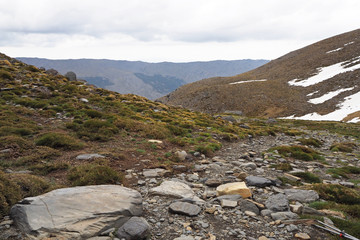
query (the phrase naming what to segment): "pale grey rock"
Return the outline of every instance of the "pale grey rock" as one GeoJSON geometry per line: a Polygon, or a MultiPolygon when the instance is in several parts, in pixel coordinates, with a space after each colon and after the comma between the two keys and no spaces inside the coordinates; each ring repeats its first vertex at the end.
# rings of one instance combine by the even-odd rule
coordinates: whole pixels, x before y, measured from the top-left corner
{"type": "Polygon", "coordinates": [[[115,185],[99,185],[97,186],[85,186],[79,187],[58,189],[39,196],[26,198],[14,205],[11,209],[11,216],[15,223],[22,232],[35,234],[40,233],[59,232],[59,235],[66,238],[88,238],[99,235],[105,228],[109,228],[120,225],[127,221],[131,216],[138,216],[142,214],[142,197],[138,191],[115,185]]]}
{"type": "Polygon", "coordinates": [[[170,203],[169,209],[171,212],[188,216],[196,216],[201,212],[201,208],[197,205],[186,202],[175,202],[171,204],[170,203]]]}
{"type": "Polygon", "coordinates": [[[185,160],[187,155],[186,151],[182,150],[183,151],[176,151],[175,153],[175,157],[177,157],[180,161],[184,161],[185,160]]]}
{"type": "Polygon", "coordinates": [[[79,155],[75,158],[78,160],[88,160],[96,158],[105,158],[105,156],[98,154],[82,154],[80,155],[79,155]]]}
{"type": "Polygon", "coordinates": [[[221,199],[223,200],[220,200],[221,206],[224,208],[235,208],[237,205],[237,201],[229,200],[225,199],[221,199]]]}
{"type": "Polygon", "coordinates": [[[180,235],[182,236],[172,239],[175,240],[195,240],[194,237],[190,236],[180,235]]]}
{"type": "Polygon", "coordinates": [[[321,216],[325,215],[325,214],[313,208],[306,206],[304,206],[302,210],[302,214],[314,215],[318,215],[321,216]]]}
{"type": "Polygon", "coordinates": [[[286,196],[289,201],[296,201],[304,203],[307,203],[315,201],[319,199],[319,195],[314,190],[310,190],[292,189],[285,189],[284,191],[286,196]]]}
{"type": "Polygon", "coordinates": [[[116,236],[120,238],[120,239],[133,240],[140,240],[147,239],[147,238],[150,234],[150,226],[144,218],[140,217],[132,217],[124,224],[120,227],[116,233],[116,236]]]}
{"type": "Polygon", "coordinates": [[[296,214],[292,212],[286,211],[288,212],[279,212],[271,213],[271,215],[272,219],[276,221],[277,220],[283,220],[296,219],[300,217],[296,214]]]}
{"type": "Polygon", "coordinates": [[[275,185],[275,183],[271,180],[263,177],[253,176],[249,176],[245,178],[245,180],[248,186],[265,187],[275,185]]]}
{"type": "Polygon", "coordinates": [[[255,163],[251,162],[247,163],[244,163],[239,166],[246,169],[248,169],[254,170],[258,167],[257,166],[255,163]]]}
{"type": "Polygon", "coordinates": [[[200,202],[204,201],[202,200],[196,196],[195,192],[186,184],[181,182],[175,181],[165,181],[161,183],[161,185],[154,188],[151,188],[149,191],[150,194],[168,196],[168,197],[181,198],[188,198],[193,199],[196,201],[202,201],[200,202]]]}
{"type": "Polygon", "coordinates": [[[166,173],[169,172],[168,170],[160,168],[156,168],[154,169],[144,169],[143,172],[143,176],[147,178],[154,178],[162,176],[166,173]]]}
{"type": "Polygon", "coordinates": [[[281,212],[288,211],[289,209],[289,202],[284,194],[276,194],[271,196],[266,200],[265,205],[266,207],[272,211],[277,212],[281,212]]]}

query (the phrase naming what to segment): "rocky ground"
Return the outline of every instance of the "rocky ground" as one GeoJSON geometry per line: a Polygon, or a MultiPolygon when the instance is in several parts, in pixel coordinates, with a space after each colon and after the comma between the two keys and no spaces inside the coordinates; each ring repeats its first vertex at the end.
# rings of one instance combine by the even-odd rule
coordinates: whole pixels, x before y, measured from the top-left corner
{"type": "MultiPolygon", "coordinates": [[[[340,216],[334,211],[321,211],[308,207],[308,203],[319,199],[319,195],[314,190],[302,190],[295,186],[282,183],[279,178],[284,177],[293,181],[302,182],[301,189],[308,184],[291,174],[295,172],[312,172],[321,178],[323,182],[340,184],[350,188],[354,188],[354,183],[334,178],[325,171],[330,168],[345,166],[360,166],[358,149],[352,153],[333,152],[329,150],[331,145],[335,142],[347,142],[355,140],[345,137],[331,134],[327,132],[309,132],[308,136],[319,140],[324,144],[319,148],[314,148],[325,156],[325,161],[306,162],[284,157],[276,152],[268,152],[269,148],[282,145],[297,145],[299,137],[282,134],[275,136],[258,137],[246,139],[239,142],[227,144],[211,158],[205,156],[198,153],[190,154],[179,153],[179,158],[185,158],[173,167],[173,172],[161,168],[155,169],[128,169],[125,178],[134,184],[130,187],[136,190],[142,195],[144,212],[142,217],[150,224],[150,239],[172,239],[181,240],[206,239],[210,240],[221,239],[257,239],[261,240],[272,239],[328,239],[329,235],[311,226],[311,221],[300,219],[301,214],[322,215],[326,221],[331,222],[326,216],[340,216]],[[276,170],[273,165],[289,162],[293,170],[286,173],[281,170],[276,170]],[[189,170],[188,164],[189,160],[194,163],[189,170]],[[234,183],[229,188],[228,183],[234,183]],[[247,186],[240,182],[245,182],[247,186]]],[[[1,239],[23,239],[15,229],[10,218],[6,218],[0,225],[2,232],[1,239]]],[[[115,234],[111,230],[94,239],[120,239],[121,235],[115,234]]],[[[50,239],[62,239],[55,236],[50,239]]]]}

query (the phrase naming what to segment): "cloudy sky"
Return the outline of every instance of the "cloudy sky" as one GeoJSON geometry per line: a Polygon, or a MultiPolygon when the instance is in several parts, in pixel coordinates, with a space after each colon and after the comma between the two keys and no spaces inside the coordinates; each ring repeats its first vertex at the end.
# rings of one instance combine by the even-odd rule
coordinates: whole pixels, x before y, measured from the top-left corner
{"type": "Polygon", "coordinates": [[[167,61],[179,62],[192,61],[247,59],[273,59],[291,51],[328,37],[359,28],[359,18],[360,0],[355,0],[0,0],[0,51],[12,57],[42,57],[54,59],[83,58],[138,60],[154,62],[167,61]]]}

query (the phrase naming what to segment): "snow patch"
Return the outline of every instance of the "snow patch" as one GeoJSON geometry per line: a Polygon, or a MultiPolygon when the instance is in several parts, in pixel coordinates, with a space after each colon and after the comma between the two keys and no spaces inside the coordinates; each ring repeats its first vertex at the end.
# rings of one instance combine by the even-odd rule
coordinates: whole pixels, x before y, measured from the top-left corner
{"type": "Polygon", "coordinates": [[[354,43],[354,41],[350,42],[343,45],[346,46],[354,43]]]}
{"type": "Polygon", "coordinates": [[[311,96],[319,92],[320,91],[315,91],[313,92],[306,95],[306,96],[310,97],[311,96]]]}
{"type": "MultiPolygon", "coordinates": [[[[342,102],[337,105],[338,109],[328,114],[322,115],[319,114],[315,112],[316,113],[310,113],[300,117],[295,117],[294,115],[283,118],[286,119],[294,119],[303,120],[324,121],[340,121],[350,114],[355,112],[360,111],[360,92],[359,92],[344,98],[344,102],[342,102]]],[[[358,121],[353,119],[352,121],[358,121]]]]}
{"type": "Polygon", "coordinates": [[[318,68],[318,73],[315,75],[306,79],[299,81],[297,80],[299,79],[294,79],[288,82],[289,85],[296,86],[308,87],[309,86],[314,85],[329,79],[341,73],[343,73],[355,70],[360,68],[360,56],[348,61],[346,61],[331,65],[326,67],[318,68]],[[350,65],[351,64],[356,64],[356,65],[349,67],[345,68],[345,67],[350,65]]]}
{"type": "Polygon", "coordinates": [[[267,79],[262,79],[260,80],[254,80],[240,81],[232,83],[228,83],[231,85],[239,84],[253,82],[258,82],[267,81],[267,79]]]}
{"type": "Polygon", "coordinates": [[[343,47],[338,48],[333,50],[329,50],[331,51],[326,52],[326,54],[335,52],[339,51],[343,49],[343,47]]]}
{"type": "Polygon", "coordinates": [[[356,123],[360,122],[360,118],[358,117],[354,118],[351,120],[347,122],[349,123],[356,123]]]}
{"type": "Polygon", "coordinates": [[[353,87],[349,88],[341,89],[338,90],[329,92],[320,97],[316,98],[315,98],[308,100],[309,103],[316,104],[324,103],[324,102],[329,100],[343,92],[352,90],[355,88],[353,87]]]}

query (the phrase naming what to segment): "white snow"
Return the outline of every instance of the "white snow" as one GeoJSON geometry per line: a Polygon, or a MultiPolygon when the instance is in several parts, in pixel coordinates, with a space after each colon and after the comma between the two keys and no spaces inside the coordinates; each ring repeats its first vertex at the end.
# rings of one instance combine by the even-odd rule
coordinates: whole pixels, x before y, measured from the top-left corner
{"type": "Polygon", "coordinates": [[[354,118],[351,120],[347,122],[349,123],[355,123],[360,122],[360,118],[358,117],[354,118]]]}
{"type": "Polygon", "coordinates": [[[343,92],[353,90],[354,88],[355,87],[350,87],[352,88],[338,89],[339,90],[329,92],[320,97],[316,98],[315,98],[308,100],[309,103],[316,104],[324,103],[324,102],[329,100],[343,92]]]}
{"type": "MultiPolygon", "coordinates": [[[[330,113],[325,115],[321,115],[315,112],[316,113],[310,113],[300,117],[295,117],[294,115],[284,118],[287,119],[296,119],[303,120],[324,121],[340,121],[350,114],[355,112],[360,111],[360,92],[359,92],[345,98],[343,102],[337,105],[338,109],[330,113]]],[[[360,120],[360,119],[352,119],[352,122],[359,122],[360,120]]]]}
{"type": "Polygon", "coordinates": [[[326,54],[339,51],[343,49],[343,47],[338,48],[333,50],[329,50],[331,51],[326,52],[326,54]]]}
{"type": "Polygon", "coordinates": [[[306,95],[307,96],[309,97],[317,93],[318,92],[320,91],[315,91],[313,92],[306,95]]]}
{"type": "Polygon", "coordinates": [[[267,81],[267,79],[262,79],[260,80],[254,80],[240,81],[232,83],[230,83],[230,85],[239,84],[253,82],[258,82],[267,81]]]}
{"type": "Polygon", "coordinates": [[[346,61],[331,65],[326,67],[320,68],[318,68],[318,74],[315,75],[306,79],[300,81],[296,81],[299,79],[294,79],[288,82],[289,85],[307,87],[322,82],[335,76],[339,74],[358,69],[360,69],[360,61],[358,56],[357,58],[351,59],[353,60],[349,63],[345,63],[346,61]],[[354,63],[358,64],[347,68],[343,68],[349,65],[354,63]]]}
{"type": "Polygon", "coordinates": [[[354,41],[350,42],[343,45],[346,46],[354,43],[354,41]]]}

